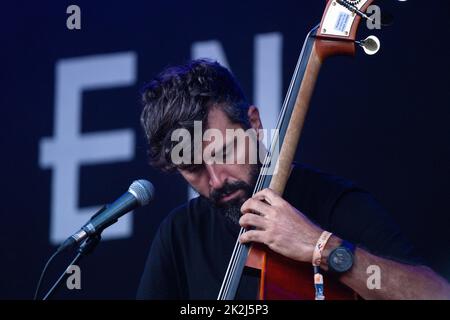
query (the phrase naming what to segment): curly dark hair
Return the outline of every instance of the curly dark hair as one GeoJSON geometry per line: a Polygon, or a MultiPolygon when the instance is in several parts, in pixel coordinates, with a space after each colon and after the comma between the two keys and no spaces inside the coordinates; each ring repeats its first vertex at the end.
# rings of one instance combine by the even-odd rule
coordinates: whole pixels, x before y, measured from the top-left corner
{"type": "Polygon", "coordinates": [[[141,124],[145,132],[148,144],[149,164],[165,171],[171,171],[176,168],[170,158],[171,151],[174,144],[171,140],[171,134],[175,129],[184,128],[193,133],[194,121],[204,121],[207,117],[210,107],[221,107],[232,122],[241,124],[245,130],[250,127],[247,113],[249,105],[240,86],[235,78],[227,68],[214,61],[206,59],[200,59],[191,61],[184,65],[167,68],[142,89],[142,102],[144,106],[141,116],[141,124]]]}

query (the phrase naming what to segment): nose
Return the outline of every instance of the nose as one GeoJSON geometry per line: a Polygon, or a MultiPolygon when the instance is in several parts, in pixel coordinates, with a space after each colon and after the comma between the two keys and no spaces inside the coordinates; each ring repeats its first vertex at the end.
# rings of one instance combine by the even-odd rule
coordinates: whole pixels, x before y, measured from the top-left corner
{"type": "Polygon", "coordinates": [[[222,172],[219,167],[215,164],[207,164],[205,166],[209,176],[209,185],[211,189],[219,189],[223,186],[226,179],[225,178],[222,173],[222,172]]]}

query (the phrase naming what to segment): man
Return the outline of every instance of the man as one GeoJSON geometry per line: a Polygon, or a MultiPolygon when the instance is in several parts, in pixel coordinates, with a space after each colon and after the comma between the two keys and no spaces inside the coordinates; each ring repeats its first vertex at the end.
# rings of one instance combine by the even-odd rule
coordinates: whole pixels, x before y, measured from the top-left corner
{"type": "MultiPolygon", "coordinates": [[[[382,207],[367,193],[350,182],[297,164],[291,173],[283,197],[267,188],[251,196],[262,163],[209,161],[207,157],[219,154],[220,146],[199,161],[195,147],[178,148],[174,133],[179,130],[189,135],[195,132],[196,120],[203,125],[202,130],[214,129],[225,136],[228,129],[253,129],[258,137],[262,127],[258,109],[247,102],[237,82],[227,69],[214,62],[206,60],[195,60],[183,66],[167,69],[145,87],[143,94],[144,109],[140,119],[148,140],[150,164],[166,171],[178,171],[200,195],[172,212],[161,225],[154,239],[138,292],[139,299],[216,299],[241,226],[251,230],[242,234],[239,240],[243,243],[255,242],[265,244],[274,251],[293,260],[311,263],[319,239],[323,237],[325,230],[334,233],[324,244],[319,267],[326,272],[330,269],[339,273],[339,280],[366,299],[450,298],[450,290],[447,282],[418,261],[410,244],[403,238],[382,207]],[[378,266],[381,277],[381,287],[372,291],[367,285],[367,270],[368,266],[378,266]],[[350,253],[345,259],[346,267],[333,262],[338,249],[343,253],[350,253]]],[[[237,294],[238,299],[256,299],[258,279],[250,269],[245,269],[237,294]]],[[[248,160],[255,149],[251,140],[236,147],[237,156],[248,160]]],[[[208,139],[201,141],[202,151],[214,142],[208,139]]],[[[225,139],[224,148],[230,143],[225,139]]]]}

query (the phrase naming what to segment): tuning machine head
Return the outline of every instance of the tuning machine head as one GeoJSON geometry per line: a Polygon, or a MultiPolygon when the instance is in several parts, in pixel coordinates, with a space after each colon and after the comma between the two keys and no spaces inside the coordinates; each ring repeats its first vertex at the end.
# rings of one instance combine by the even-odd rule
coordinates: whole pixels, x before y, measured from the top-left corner
{"type": "Polygon", "coordinates": [[[368,55],[373,55],[377,53],[380,49],[381,45],[380,41],[376,36],[372,35],[363,40],[357,41],[356,42],[357,44],[363,48],[364,52],[368,55]]]}

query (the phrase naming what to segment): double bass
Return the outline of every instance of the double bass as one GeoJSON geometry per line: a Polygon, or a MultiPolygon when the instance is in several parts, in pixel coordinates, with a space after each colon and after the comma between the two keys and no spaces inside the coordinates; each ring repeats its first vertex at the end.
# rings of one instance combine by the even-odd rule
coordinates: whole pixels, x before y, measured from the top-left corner
{"type": "MultiPolygon", "coordinates": [[[[372,19],[365,13],[374,0],[328,0],[321,22],[308,33],[294,71],[277,123],[277,135],[273,138],[261,168],[253,194],[269,187],[279,195],[283,195],[284,189],[288,180],[295,154],[307,113],[310,101],[321,66],[327,58],[339,55],[355,55],[356,46],[360,45],[366,53],[373,54],[377,52],[380,46],[378,39],[373,35],[362,41],[356,41],[356,33],[362,19],[372,19]],[[274,164],[276,169],[272,175],[267,172],[274,164]],[[280,147],[279,152],[274,152],[275,145],[280,147]]],[[[313,300],[315,296],[314,291],[313,270],[311,264],[299,262],[284,257],[272,251],[266,246],[259,244],[246,245],[240,243],[237,238],[217,300],[234,300],[244,268],[248,267],[260,270],[259,292],[254,294],[261,300],[285,299],[308,300],[313,300]]],[[[356,295],[352,290],[331,277],[324,275],[325,289],[327,299],[355,299],[356,295]]],[[[241,228],[239,236],[247,230],[241,228]]]]}

